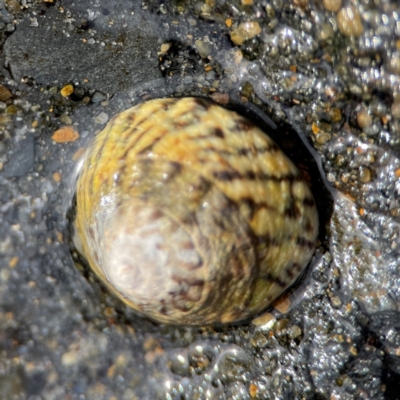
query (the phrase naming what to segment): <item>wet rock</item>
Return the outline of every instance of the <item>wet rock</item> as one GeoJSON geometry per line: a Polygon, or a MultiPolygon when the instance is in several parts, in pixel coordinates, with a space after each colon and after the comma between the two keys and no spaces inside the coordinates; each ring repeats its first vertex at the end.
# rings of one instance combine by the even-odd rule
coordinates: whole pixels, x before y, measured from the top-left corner
{"type": "Polygon", "coordinates": [[[91,87],[107,93],[113,93],[126,90],[143,81],[156,79],[160,74],[157,68],[157,63],[147,57],[148,51],[156,53],[158,49],[158,38],[157,27],[147,20],[142,20],[138,13],[126,19],[125,26],[121,24],[108,25],[107,21],[97,20],[96,31],[100,41],[104,42],[104,46],[96,44],[89,46],[83,39],[81,35],[71,35],[63,33],[64,26],[60,22],[55,22],[58,17],[57,10],[51,9],[44,18],[38,17],[39,24],[35,29],[31,28],[29,19],[25,19],[19,24],[16,32],[7,39],[4,47],[4,51],[14,78],[18,81],[26,76],[34,77],[38,84],[54,84],[62,82],[82,82],[90,76],[90,83],[91,87]]]}
{"type": "Polygon", "coordinates": [[[34,138],[32,134],[27,134],[27,137],[19,142],[15,149],[14,153],[9,160],[4,166],[3,171],[3,176],[7,178],[14,177],[20,177],[26,175],[31,169],[33,165],[34,159],[34,138]]]}
{"type": "MultiPolygon", "coordinates": [[[[396,398],[400,371],[398,310],[400,305],[399,264],[399,125],[398,44],[392,37],[399,34],[395,2],[341,2],[341,7],[358,9],[363,27],[361,36],[347,38],[331,21],[340,13],[339,0],[309,1],[226,1],[171,2],[122,0],[42,2],[7,0],[5,8],[21,8],[15,33],[7,38],[6,50],[14,82],[2,82],[14,95],[1,103],[0,194],[0,251],[7,259],[0,267],[0,292],[4,294],[0,312],[0,333],[3,356],[0,377],[0,398],[65,398],[112,399],[203,398],[277,398],[372,399],[396,398]],[[102,128],[101,122],[136,103],[156,95],[169,96],[175,91],[180,95],[204,95],[229,106],[236,102],[242,111],[257,106],[261,117],[274,119],[266,128],[284,137],[285,149],[298,155],[299,150],[279,124],[289,122],[314,149],[324,177],[309,179],[309,169],[301,170],[318,193],[327,179],[335,199],[333,220],[325,219],[329,234],[321,233],[321,244],[309,269],[287,300],[252,322],[234,326],[190,329],[158,326],[95,294],[95,282],[82,276],[72,263],[66,241],[66,210],[71,204],[67,184],[88,142],[102,128]],[[4,179],[4,171],[19,148],[9,151],[13,135],[24,122],[36,132],[34,165],[21,179],[4,179]],[[240,51],[229,39],[229,33],[248,21],[257,22],[263,32],[243,42],[240,51]],[[82,135],[74,142],[57,144],[50,138],[61,123],[70,123],[82,135]],[[137,90],[131,88],[159,75],[153,63],[164,69],[164,78],[137,90]],[[106,102],[91,103],[95,91],[110,94],[106,102]],[[59,92],[69,82],[76,88],[73,94],[64,98],[59,92]],[[14,100],[26,98],[32,106],[14,100]],[[24,74],[32,74],[34,79],[25,79],[24,74]],[[145,346],[151,336],[153,345],[145,346]],[[150,45],[137,50],[144,42],[150,45]]],[[[329,203],[321,202],[322,216],[329,203]]],[[[297,157],[300,165],[307,157],[297,157]]],[[[4,28],[14,30],[12,22],[4,28]]]]}

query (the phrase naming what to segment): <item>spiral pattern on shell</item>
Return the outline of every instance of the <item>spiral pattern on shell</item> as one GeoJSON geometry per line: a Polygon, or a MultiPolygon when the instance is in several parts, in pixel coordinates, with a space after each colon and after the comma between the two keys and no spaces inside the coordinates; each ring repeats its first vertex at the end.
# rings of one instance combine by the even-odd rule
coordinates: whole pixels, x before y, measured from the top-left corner
{"type": "Polygon", "coordinates": [[[318,228],[318,218],[313,198],[299,171],[271,139],[252,123],[238,114],[200,98],[168,98],[148,101],[125,111],[113,118],[88,148],[77,186],[76,225],[84,255],[92,269],[110,290],[131,307],[158,321],[175,324],[196,324],[224,323],[244,319],[263,310],[295,281],[313,254],[318,228]]]}

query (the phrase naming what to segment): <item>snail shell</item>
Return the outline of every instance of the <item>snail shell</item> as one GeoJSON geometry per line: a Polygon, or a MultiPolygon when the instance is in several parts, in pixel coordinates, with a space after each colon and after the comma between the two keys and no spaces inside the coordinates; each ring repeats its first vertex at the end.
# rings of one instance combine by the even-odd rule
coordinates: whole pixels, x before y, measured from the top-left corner
{"type": "Polygon", "coordinates": [[[93,270],[109,289],[131,307],[158,321],[176,324],[196,324],[223,323],[244,319],[261,311],[295,281],[313,254],[318,228],[318,218],[313,198],[299,171],[271,139],[245,118],[203,99],[195,98],[150,100],[125,111],[113,118],[88,148],[77,186],[76,225],[83,252],[93,270]]]}

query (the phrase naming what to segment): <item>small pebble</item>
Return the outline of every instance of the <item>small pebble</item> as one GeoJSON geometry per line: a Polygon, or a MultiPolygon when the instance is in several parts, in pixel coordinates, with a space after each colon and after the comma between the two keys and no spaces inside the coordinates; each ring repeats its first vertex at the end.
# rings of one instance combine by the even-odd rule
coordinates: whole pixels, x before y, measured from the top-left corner
{"type": "Polygon", "coordinates": [[[0,271],[0,282],[6,283],[10,278],[11,274],[9,270],[3,269],[4,270],[0,271]]]}
{"type": "Polygon", "coordinates": [[[103,112],[101,112],[95,117],[94,122],[97,124],[104,124],[108,121],[109,117],[107,113],[103,112]]]}
{"type": "Polygon", "coordinates": [[[5,125],[11,121],[11,117],[8,115],[0,114],[0,125],[5,125]]]}
{"type": "Polygon", "coordinates": [[[2,85],[0,85],[0,101],[5,101],[12,97],[12,94],[10,90],[6,87],[2,85]]]}
{"type": "Polygon", "coordinates": [[[96,91],[91,98],[92,103],[98,103],[103,101],[107,98],[106,97],[103,93],[96,91]]]}
{"type": "Polygon", "coordinates": [[[302,332],[301,328],[299,326],[295,325],[294,325],[288,328],[288,334],[291,339],[294,339],[301,336],[302,332]]]}
{"type": "Polygon", "coordinates": [[[19,258],[20,257],[14,256],[14,258],[13,256],[9,262],[9,267],[13,269],[18,264],[19,258]]]}
{"type": "Polygon", "coordinates": [[[104,315],[108,318],[115,318],[116,316],[116,312],[114,308],[112,307],[106,307],[104,310],[104,315]]]}
{"type": "Polygon", "coordinates": [[[331,134],[330,134],[326,132],[321,132],[317,134],[317,139],[316,139],[318,144],[323,144],[331,140],[331,134]]]}
{"type": "Polygon", "coordinates": [[[128,363],[129,360],[127,355],[125,354],[121,354],[116,358],[115,363],[116,367],[119,368],[125,368],[128,363]]]}
{"type": "Polygon", "coordinates": [[[332,26],[328,23],[325,23],[321,25],[321,29],[319,33],[319,39],[325,41],[323,40],[327,40],[333,37],[334,33],[332,26]]]}
{"type": "Polygon", "coordinates": [[[340,8],[342,4],[342,0],[323,0],[323,5],[326,10],[334,12],[337,12],[340,8]]]}
{"type": "Polygon", "coordinates": [[[308,0],[294,0],[294,5],[299,6],[297,7],[305,8],[308,4],[308,0]]]}
{"type": "Polygon", "coordinates": [[[366,110],[362,110],[357,113],[357,122],[360,128],[364,129],[365,128],[369,127],[372,123],[372,118],[366,110]]]}
{"type": "Polygon", "coordinates": [[[71,125],[72,124],[72,120],[71,117],[66,114],[62,114],[60,118],[61,122],[62,122],[67,125],[71,125]]]}
{"type": "Polygon", "coordinates": [[[199,40],[196,40],[195,43],[196,48],[199,54],[202,58],[204,58],[208,57],[211,53],[212,49],[212,45],[203,41],[199,40]]]}
{"type": "Polygon", "coordinates": [[[8,0],[7,3],[7,8],[10,13],[15,14],[19,13],[21,10],[21,5],[19,1],[20,0],[8,0]]]}
{"type": "Polygon", "coordinates": [[[349,6],[341,9],[337,14],[337,21],[338,27],[341,33],[346,36],[354,36],[359,37],[363,32],[363,26],[362,22],[361,17],[357,9],[351,6],[349,6]]]}
{"type": "Polygon", "coordinates": [[[273,314],[269,313],[265,313],[258,317],[253,320],[252,319],[252,324],[259,327],[264,330],[267,330],[272,329],[276,321],[276,319],[273,314]]]}
{"type": "Polygon", "coordinates": [[[226,93],[216,92],[212,94],[211,97],[212,100],[219,104],[228,104],[229,100],[229,95],[226,93]]]}
{"type": "Polygon", "coordinates": [[[320,129],[318,125],[316,124],[318,123],[313,122],[311,126],[311,129],[314,135],[317,135],[320,131],[320,129]]]}
{"type": "Polygon", "coordinates": [[[6,108],[6,114],[8,114],[12,115],[17,113],[20,109],[16,106],[12,104],[6,108]]]}
{"type": "Polygon", "coordinates": [[[369,168],[362,166],[361,166],[359,170],[359,178],[362,183],[366,183],[370,182],[371,178],[371,172],[369,168]]]}
{"type": "Polygon", "coordinates": [[[71,95],[74,91],[74,88],[72,84],[68,84],[63,87],[60,92],[63,97],[67,97],[71,95]]]}
{"type": "Polygon", "coordinates": [[[75,351],[71,351],[64,353],[61,358],[61,362],[64,367],[69,367],[75,364],[79,361],[79,353],[75,351]]]}
{"type": "Polygon", "coordinates": [[[257,330],[253,336],[251,340],[251,345],[254,347],[262,348],[266,346],[268,342],[266,335],[260,330],[257,330]]]}
{"type": "Polygon", "coordinates": [[[330,298],[332,306],[337,307],[335,308],[339,308],[342,304],[341,299],[337,296],[333,296],[330,298]]]}
{"type": "Polygon", "coordinates": [[[77,132],[70,126],[66,126],[56,130],[52,136],[53,140],[58,143],[63,143],[76,141],[80,136],[78,132],[77,132]]]}
{"type": "Polygon", "coordinates": [[[171,43],[163,43],[160,48],[160,53],[159,51],[160,56],[162,54],[166,54],[171,47],[171,43]]]}
{"type": "Polygon", "coordinates": [[[260,34],[261,30],[260,25],[256,22],[244,22],[239,25],[237,29],[233,30],[230,35],[231,39],[232,40],[234,44],[239,45],[243,44],[246,40],[250,39],[260,34]]]}
{"type": "Polygon", "coordinates": [[[251,398],[256,398],[258,394],[258,387],[253,383],[251,383],[249,387],[249,393],[251,398]]]}
{"type": "Polygon", "coordinates": [[[289,297],[283,298],[282,297],[278,299],[273,305],[276,310],[283,314],[287,313],[289,311],[291,303],[289,297]]]}
{"type": "Polygon", "coordinates": [[[350,349],[350,353],[354,356],[356,356],[358,353],[357,348],[355,346],[351,346],[350,349]]]}
{"type": "Polygon", "coordinates": [[[336,108],[332,108],[329,112],[329,116],[330,116],[332,122],[337,122],[341,121],[342,117],[342,115],[340,109],[336,108]]]}
{"type": "Polygon", "coordinates": [[[62,178],[60,173],[58,172],[54,172],[52,175],[53,180],[58,183],[59,182],[61,181],[61,177],[62,178]]]}
{"type": "Polygon", "coordinates": [[[289,319],[285,318],[283,319],[277,320],[277,321],[274,327],[274,331],[276,332],[280,332],[287,327],[289,323],[289,319]]]}
{"type": "Polygon", "coordinates": [[[15,29],[15,27],[13,23],[8,23],[6,27],[6,31],[9,32],[13,32],[15,29]]]}

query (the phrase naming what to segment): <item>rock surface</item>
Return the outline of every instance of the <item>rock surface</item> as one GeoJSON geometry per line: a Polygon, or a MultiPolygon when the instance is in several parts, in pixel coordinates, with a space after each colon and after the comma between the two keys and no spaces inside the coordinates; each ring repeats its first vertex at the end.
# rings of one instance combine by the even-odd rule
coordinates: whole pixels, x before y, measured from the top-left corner
{"type": "Polygon", "coordinates": [[[93,0],[51,2],[0,0],[0,37],[1,55],[0,84],[8,90],[0,103],[0,397],[26,399],[194,399],[304,398],[313,399],[395,398],[400,389],[399,323],[400,289],[400,135],[399,17],[397,1],[351,2],[355,12],[345,16],[357,19],[356,31],[335,25],[335,19],[348,2],[275,1],[215,1],[181,2],[93,0]],[[72,203],[76,168],[87,144],[115,114],[151,97],[201,95],[238,109],[268,131],[301,168],[317,198],[322,228],[319,247],[303,281],[252,324],[194,329],[156,325],[124,308],[103,291],[93,277],[75,266],[70,253],[67,212],[72,203]],[[234,44],[229,35],[249,22],[261,29],[234,44]],[[55,142],[51,136],[64,127],[79,134],[74,141],[55,142]],[[71,83],[74,92],[60,92],[71,83]],[[333,207],[329,207],[329,195],[333,197],[333,207]]]}

